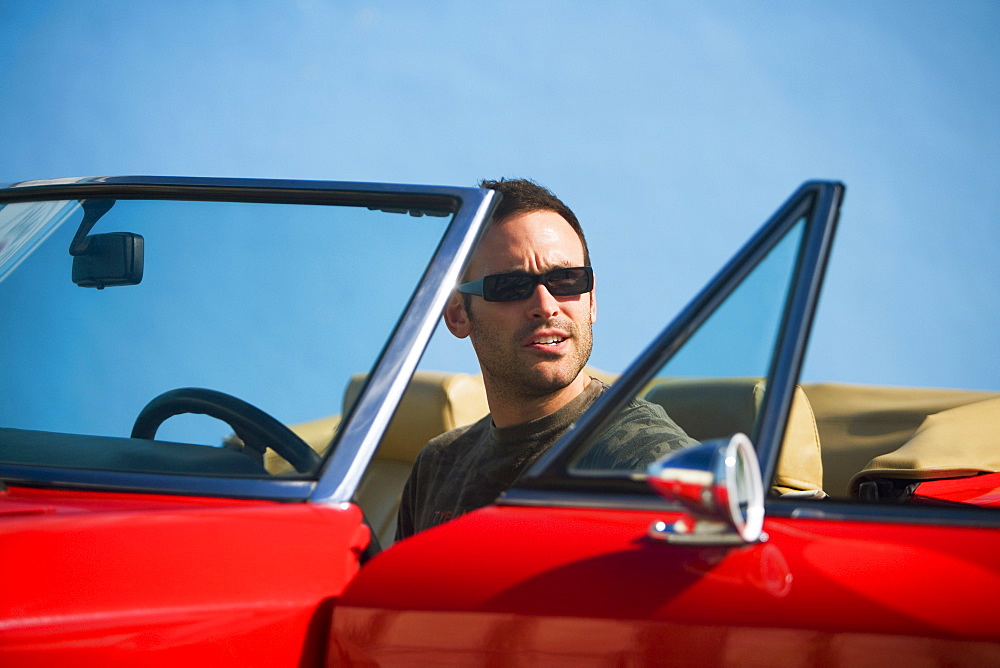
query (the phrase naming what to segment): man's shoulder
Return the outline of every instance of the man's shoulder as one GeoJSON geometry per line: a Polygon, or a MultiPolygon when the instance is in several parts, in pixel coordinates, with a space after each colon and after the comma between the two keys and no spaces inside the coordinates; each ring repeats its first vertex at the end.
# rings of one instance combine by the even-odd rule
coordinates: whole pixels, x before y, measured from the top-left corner
{"type": "Polygon", "coordinates": [[[618,437],[623,438],[633,435],[636,430],[643,430],[651,428],[658,428],[672,430],[679,429],[666,413],[661,405],[636,397],[623,407],[611,423],[611,429],[617,427],[618,437]]]}
{"type": "Polygon", "coordinates": [[[637,396],[632,398],[624,408],[622,412],[629,415],[640,417],[646,417],[657,420],[664,419],[669,419],[663,407],[659,404],[637,396]]]}
{"type": "Polygon", "coordinates": [[[599,435],[596,440],[578,464],[579,468],[643,470],[650,462],[670,451],[678,450],[696,443],[668,415],[661,405],[636,397],[624,406],[599,435]]]}
{"type": "Polygon", "coordinates": [[[665,433],[670,435],[670,440],[675,440],[678,445],[692,445],[697,442],[690,438],[684,431],[667,413],[661,405],[639,397],[634,397],[619,413],[611,425],[618,425],[618,438],[626,438],[645,432],[665,433]]]}

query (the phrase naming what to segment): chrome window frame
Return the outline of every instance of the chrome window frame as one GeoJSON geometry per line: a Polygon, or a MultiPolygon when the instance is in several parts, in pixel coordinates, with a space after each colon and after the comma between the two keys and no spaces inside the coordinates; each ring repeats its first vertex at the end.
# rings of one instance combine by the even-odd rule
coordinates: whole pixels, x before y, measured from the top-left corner
{"type": "MultiPolygon", "coordinates": [[[[641,512],[677,508],[651,491],[645,482],[626,478],[572,478],[565,470],[588,434],[598,429],[646,383],[668,361],[769,252],[797,220],[804,197],[815,203],[802,240],[783,317],[776,339],[776,351],[768,373],[769,389],[765,394],[753,440],[766,485],[773,479],[795,388],[800,375],[846,188],[840,182],[814,181],[802,185],[683,310],[581,420],[574,429],[531,467],[513,488],[500,499],[499,504],[534,507],[600,509],[641,512]]],[[[843,500],[805,500],[793,498],[765,498],[765,517],[795,520],[841,521],[977,528],[993,530],[1000,527],[1000,514],[989,508],[859,504],[843,500]]]]}
{"type": "Polygon", "coordinates": [[[768,374],[768,390],[765,394],[755,432],[751,436],[761,463],[763,479],[769,482],[773,477],[779,450],[818,299],[845,189],[843,183],[828,181],[810,181],[801,185],[646,349],[566,436],[537,461],[501,499],[501,503],[537,505],[542,497],[552,500],[551,491],[570,492],[575,500],[569,504],[581,503],[588,490],[604,488],[613,493],[647,493],[645,485],[622,477],[573,477],[566,468],[589,434],[597,432],[669,361],[782,239],[797,222],[806,217],[806,226],[801,240],[768,374]]]}

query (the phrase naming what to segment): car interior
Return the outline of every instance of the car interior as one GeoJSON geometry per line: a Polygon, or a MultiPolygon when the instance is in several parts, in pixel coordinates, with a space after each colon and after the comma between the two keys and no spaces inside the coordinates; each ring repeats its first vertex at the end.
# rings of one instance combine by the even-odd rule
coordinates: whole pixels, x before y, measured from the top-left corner
{"type": "MultiPolygon", "coordinates": [[[[878,500],[863,496],[863,482],[873,480],[915,481],[958,477],[1000,471],[1000,458],[986,436],[1000,429],[1000,394],[989,392],[872,386],[826,383],[806,383],[796,388],[776,474],[770,486],[771,496],[878,500]]],[[[489,411],[481,377],[471,374],[421,370],[415,374],[355,496],[383,547],[392,544],[402,489],[417,454],[428,440],[453,428],[475,422],[489,411]]],[[[655,379],[645,390],[645,398],[661,405],[688,434],[699,441],[726,437],[737,432],[751,433],[765,386],[760,378],[655,379]]],[[[329,445],[341,418],[337,416],[291,426],[292,430],[321,453],[329,445]]],[[[358,394],[366,376],[358,374],[351,378],[344,399],[345,414],[358,394]]],[[[265,459],[267,469],[277,475],[291,470],[289,465],[269,450],[265,459]]],[[[587,368],[594,375],[610,381],[613,375],[587,368]]]]}

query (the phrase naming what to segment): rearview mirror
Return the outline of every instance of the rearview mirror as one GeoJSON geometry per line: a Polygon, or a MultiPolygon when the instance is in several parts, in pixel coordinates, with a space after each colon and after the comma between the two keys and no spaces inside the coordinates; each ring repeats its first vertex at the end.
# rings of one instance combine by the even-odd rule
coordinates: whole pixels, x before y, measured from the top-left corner
{"type": "Polygon", "coordinates": [[[747,435],[739,433],[727,441],[712,441],[666,455],[649,466],[647,482],[656,492],[668,500],[680,502],[688,512],[688,516],[671,523],[661,521],[654,523],[649,532],[653,537],[675,543],[706,545],[745,544],[767,539],[763,532],[763,488],[760,467],[753,447],[747,435]]]}
{"type": "Polygon", "coordinates": [[[141,235],[125,232],[116,232],[86,236],[84,249],[73,256],[72,273],[72,281],[82,287],[95,287],[100,290],[109,286],[132,285],[140,283],[143,275],[144,241],[141,235]]]}

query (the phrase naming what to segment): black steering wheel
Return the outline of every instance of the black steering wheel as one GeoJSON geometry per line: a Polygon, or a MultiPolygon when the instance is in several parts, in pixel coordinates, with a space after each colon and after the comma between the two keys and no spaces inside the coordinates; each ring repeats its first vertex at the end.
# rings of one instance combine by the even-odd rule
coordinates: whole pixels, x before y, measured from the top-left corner
{"type": "Polygon", "coordinates": [[[320,457],[309,445],[282,423],[263,411],[240,399],[219,391],[200,388],[181,388],[168,391],[154,398],[140,412],[132,428],[131,437],[152,440],[161,424],[170,417],[186,413],[203,414],[226,422],[246,446],[257,452],[262,456],[267,447],[271,447],[277,454],[286,460],[300,473],[307,473],[316,469],[320,463],[320,457]]]}

